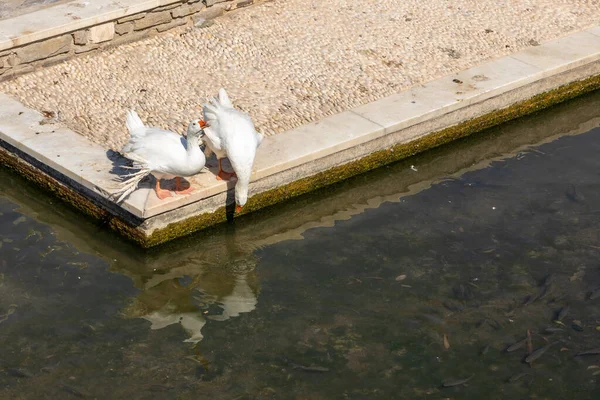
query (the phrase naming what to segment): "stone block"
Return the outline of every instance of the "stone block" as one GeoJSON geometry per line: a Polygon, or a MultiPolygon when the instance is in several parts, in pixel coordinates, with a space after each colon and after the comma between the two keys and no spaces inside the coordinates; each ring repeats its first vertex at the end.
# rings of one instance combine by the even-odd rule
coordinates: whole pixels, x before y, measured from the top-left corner
{"type": "Polygon", "coordinates": [[[100,47],[100,45],[98,44],[88,44],[90,45],[79,46],[75,46],[74,50],[75,54],[80,54],[94,50],[100,47]]]}
{"type": "Polygon", "coordinates": [[[138,20],[143,18],[148,14],[144,12],[145,13],[140,13],[131,15],[117,20],[117,23],[124,23],[126,22],[138,20]]]}
{"type": "Polygon", "coordinates": [[[224,14],[224,6],[215,6],[206,9],[198,13],[192,17],[195,25],[198,26],[198,25],[211,20],[220,16],[224,14]]]}
{"type": "Polygon", "coordinates": [[[16,66],[19,64],[19,60],[16,54],[8,54],[8,53],[0,57],[0,67],[11,68],[16,66]]]}
{"type": "Polygon", "coordinates": [[[21,62],[16,54],[12,54],[8,56],[7,62],[9,66],[14,67],[16,66],[21,62]]]}
{"type": "Polygon", "coordinates": [[[253,4],[254,2],[254,0],[243,0],[236,3],[236,8],[241,8],[249,6],[253,4]]]}
{"type": "Polygon", "coordinates": [[[133,31],[134,27],[134,22],[129,21],[131,22],[120,23],[115,25],[115,31],[118,35],[122,35],[131,33],[133,31]]]}
{"type": "Polygon", "coordinates": [[[67,60],[72,57],[70,54],[60,54],[42,60],[42,61],[35,64],[39,65],[41,63],[42,66],[49,66],[57,64],[67,60]]]}
{"type": "Polygon", "coordinates": [[[206,28],[211,26],[214,24],[214,20],[207,20],[203,18],[198,18],[194,20],[194,26],[198,28],[206,28]]]}
{"type": "Polygon", "coordinates": [[[173,18],[179,18],[199,12],[205,7],[202,3],[196,3],[194,4],[186,4],[171,11],[173,18]]]}
{"type": "Polygon", "coordinates": [[[9,68],[10,66],[8,61],[10,56],[6,55],[7,56],[1,56],[0,59],[0,69],[9,68]]]}
{"type": "Polygon", "coordinates": [[[146,29],[157,25],[161,25],[170,22],[172,18],[170,11],[159,11],[161,12],[151,13],[147,14],[143,19],[136,20],[134,23],[134,30],[136,31],[146,29]]]}
{"type": "Polygon", "coordinates": [[[153,33],[157,32],[155,28],[151,28],[143,31],[132,32],[128,34],[117,36],[110,44],[111,46],[115,46],[135,41],[140,40],[149,36],[153,33]]]}
{"type": "Polygon", "coordinates": [[[25,74],[26,73],[33,72],[36,68],[32,65],[19,65],[18,67],[12,68],[6,68],[1,70],[0,77],[1,77],[0,81],[11,79],[19,75],[25,74]]]}
{"type": "Polygon", "coordinates": [[[81,30],[73,33],[74,43],[77,45],[83,45],[87,44],[88,38],[88,31],[86,30],[81,30]]]}
{"type": "Polygon", "coordinates": [[[38,60],[40,60],[55,56],[60,54],[67,53],[73,48],[73,38],[71,34],[67,34],[62,36],[27,45],[20,48],[16,49],[16,53],[19,59],[21,64],[26,64],[38,60]]]}
{"type": "Polygon", "coordinates": [[[115,35],[115,27],[113,22],[109,22],[101,25],[94,26],[89,29],[89,39],[90,43],[100,43],[112,40],[115,35]]]}
{"type": "Polygon", "coordinates": [[[210,7],[218,3],[226,2],[231,0],[205,0],[206,6],[209,7],[210,7]]]}
{"type": "Polygon", "coordinates": [[[154,12],[166,10],[170,10],[179,6],[185,2],[183,1],[179,1],[174,3],[162,6],[160,6],[152,10],[154,12]]]}
{"type": "Polygon", "coordinates": [[[163,32],[172,29],[176,27],[181,26],[186,24],[188,20],[187,18],[177,18],[166,24],[160,25],[156,27],[156,28],[158,32],[163,32]]]}

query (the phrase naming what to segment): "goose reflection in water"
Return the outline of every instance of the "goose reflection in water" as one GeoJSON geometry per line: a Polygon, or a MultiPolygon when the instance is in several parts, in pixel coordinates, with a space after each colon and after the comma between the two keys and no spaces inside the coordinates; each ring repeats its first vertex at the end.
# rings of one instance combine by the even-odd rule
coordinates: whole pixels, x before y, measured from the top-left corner
{"type": "Polygon", "coordinates": [[[209,320],[224,321],[255,309],[258,301],[259,284],[254,269],[256,263],[248,260],[239,260],[228,265],[219,267],[196,267],[192,269],[188,267],[174,270],[164,275],[158,275],[160,281],[157,282],[156,275],[146,284],[144,289],[123,312],[126,318],[141,318],[150,322],[152,330],[162,329],[174,324],[180,324],[188,336],[184,342],[196,344],[203,339],[202,329],[209,320]]]}

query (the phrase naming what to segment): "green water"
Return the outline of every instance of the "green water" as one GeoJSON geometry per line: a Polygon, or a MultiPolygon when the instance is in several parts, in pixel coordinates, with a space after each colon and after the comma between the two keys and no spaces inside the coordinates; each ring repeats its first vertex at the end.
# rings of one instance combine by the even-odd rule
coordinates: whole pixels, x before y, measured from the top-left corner
{"type": "Polygon", "coordinates": [[[600,299],[587,298],[600,283],[600,92],[547,111],[281,205],[151,251],[140,251],[32,186],[10,171],[0,169],[0,399],[9,399],[447,399],[595,399],[600,395],[600,356],[573,357],[579,352],[600,346],[600,299]],[[556,343],[530,366],[523,362],[527,346],[507,354],[506,347],[525,338],[530,329],[533,349],[556,343]],[[570,307],[561,325],[552,322],[560,308],[570,307]],[[446,389],[441,384],[470,377],[469,382],[446,389]],[[547,327],[564,328],[554,333],[544,332],[547,327]],[[527,373],[512,383],[508,378],[527,373]],[[540,297],[524,306],[530,296],[540,297]]]}

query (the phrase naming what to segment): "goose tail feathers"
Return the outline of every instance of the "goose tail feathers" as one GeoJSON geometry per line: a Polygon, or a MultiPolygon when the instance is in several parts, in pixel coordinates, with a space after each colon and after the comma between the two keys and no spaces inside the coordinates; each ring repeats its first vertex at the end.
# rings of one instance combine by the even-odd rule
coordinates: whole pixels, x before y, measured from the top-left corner
{"type": "Polygon", "coordinates": [[[131,135],[132,134],[141,128],[144,128],[144,125],[138,114],[133,110],[129,110],[127,113],[126,120],[126,125],[131,135]]]}
{"type": "Polygon", "coordinates": [[[119,204],[133,192],[137,189],[139,182],[143,180],[146,176],[150,175],[151,171],[149,168],[141,168],[139,171],[121,176],[116,180],[120,181],[120,187],[118,191],[110,195],[109,199],[119,204]]]}

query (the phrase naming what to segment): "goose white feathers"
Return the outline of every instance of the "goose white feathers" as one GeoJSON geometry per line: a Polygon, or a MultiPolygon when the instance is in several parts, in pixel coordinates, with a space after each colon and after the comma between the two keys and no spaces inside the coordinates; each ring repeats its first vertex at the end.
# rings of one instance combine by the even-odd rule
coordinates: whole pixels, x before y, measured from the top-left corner
{"type": "Polygon", "coordinates": [[[155,191],[158,198],[163,199],[172,195],[170,191],[161,189],[160,184],[161,179],[175,179],[175,194],[186,194],[192,191],[191,187],[184,188],[180,178],[192,176],[200,172],[205,166],[205,156],[199,146],[200,139],[204,134],[203,128],[207,125],[203,120],[193,120],[187,127],[187,139],[176,133],[158,128],[145,126],[136,112],[131,110],[127,113],[126,124],[130,134],[129,142],[122,148],[121,154],[134,162],[134,168],[140,171],[125,176],[121,190],[112,196],[120,202],[136,189],[139,182],[148,175],[153,175],[156,179],[155,191]]]}
{"type": "Polygon", "coordinates": [[[257,132],[251,119],[247,114],[235,109],[225,90],[221,88],[218,93],[218,97],[211,100],[211,104],[203,104],[203,111],[207,126],[204,139],[208,150],[207,155],[214,152],[219,162],[219,172],[216,179],[226,180],[234,176],[238,177],[235,188],[236,211],[240,211],[247,201],[249,183],[256,152],[263,139],[263,135],[257,132]],[[228,158],[234,170],[234,174],[223,171],[221,162],[224,157],[228,158]]]}

